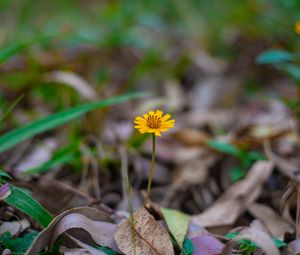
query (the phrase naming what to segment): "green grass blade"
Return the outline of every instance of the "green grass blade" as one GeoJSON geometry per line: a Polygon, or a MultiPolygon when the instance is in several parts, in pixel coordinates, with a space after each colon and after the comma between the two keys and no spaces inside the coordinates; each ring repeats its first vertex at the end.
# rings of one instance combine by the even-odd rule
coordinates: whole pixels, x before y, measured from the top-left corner
{"type": "Polygon", "coordinates": [[[129,93],[122,95],[113,97],[96,102],[90,103],[85,104],[68,109],[54,114],[40,119],[24,126],[13,130],[1,136],[0,137],[0,153],[5,151],[13,147],[19,143],[27,139],[45,131],[55,128],[79,117],[93,110],[102,108],[123,102],[146,95],[145,93],[129,93]]]}
{"type": "Polygon", "coordinates": [[[18,209],[31,217],[39,224],[43,227],[47,227],[50,222],[52,221],[53,217],[48,213],[46,209],[41,206],[39,202],[36,201],[33,197],[23,190],[12,185],[10,185],[11,194],[6,198],[4,200],[5,202],[14,207],[18,209]]]}
{"type": "Polygon", "coordinates": [[[3,115],[0,116],[0,126],[1,124],[5,119],[13,110],[22,99],[24,96],[24,94],[21,95],[15,100],[13,102],[9,107],[3,114],[3,115]]]}
{"type": "Polygon", "coordinates": [[[19,42],[18,40],[15,44],[10,45],[10,46],[0,50],[0,64],[1,64],[17,54],[21,53],[22,52],[31,46],[36,43],[41,43],[46,42],[54,38],[60,36],[57,34],[53,35],[45,35],[41,36],[39,35],[28,40],[19,42]]]}

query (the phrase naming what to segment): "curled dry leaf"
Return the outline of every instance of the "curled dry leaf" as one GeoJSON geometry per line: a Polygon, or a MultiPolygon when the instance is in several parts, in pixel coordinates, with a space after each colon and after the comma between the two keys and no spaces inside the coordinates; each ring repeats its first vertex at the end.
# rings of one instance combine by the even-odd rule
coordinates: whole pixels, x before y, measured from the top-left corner
{"type": "Polygon", "coordinates": [[[249,205],[248,211],[255,217],[261,220],[266,226],[273,236],[281,238],[283,238],[284,234],[288,232],[293,234],[294,230],[293,228],[289,222],[285,220],[279,215],[271,208],[267,206],[262,204],[255,203],[250,206],[249,205]]]}
{"type": "Polygon", "coordinates": [[[273,169],[273,164],[267,161],[257,161],[249,171],[246,178],[234,184],[209,208],[200,214],[192,217],[192,221],[193,223],[203,227],[213,227],[229,225],[233,224],[242,212],[253,202],[258,198],[262,190],[262,186],[264,182],[268,179],[273,169]]]}
{"type": "MultiPolygon", "coordinates": [[[[135,242],[136,254],[141,255],[174,255],[173,247],[169,236],[167,231],[155,220],[153,216],[149,214],[147,210],[142,206],[134,215],[134,229],[136,244],[135,242]]],[[[132,238],[132,227],[129,219],[119,224],[117,231],[114,236],[119,249],[126,255],[132,255],[134,254],[132,238]]]]}
{"type": "Polygon", "coordinates": [[[243,229],[240,233],[233,239],[237,241],[245,239],[248,240],[255,242],[265,253],[267,255],[280,255],[279,251],[275,245],[271,237],[265,232],[258,229],[248,228],[243,229]]]}
{"type": "Polygon", "coordinates": [[[36,254],[41,251],[46,247],[50,247],[60,235],[71,229],[77,228],[84,229],[98,245],[106,246],[116,250],[117,248],[113,238],[113,234],[116,230],[116,225],[110,222],[110,217],[105,213],[94,208],[84,207],[77,208],[71,209],[65,212],[53,219],[49,226],[40,233],[34,241],[30,248],[27,250],[26,255],[36,254]]]}

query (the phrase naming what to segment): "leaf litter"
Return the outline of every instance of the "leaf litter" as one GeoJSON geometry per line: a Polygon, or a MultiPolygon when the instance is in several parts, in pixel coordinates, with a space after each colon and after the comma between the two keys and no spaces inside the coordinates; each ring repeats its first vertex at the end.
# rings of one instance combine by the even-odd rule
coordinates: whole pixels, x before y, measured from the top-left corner
{"type": "MultiPolygon", "coordinates": [[[[298,60],[291,52],[277,50],[261,51],[266,49],[267,36],[256,40],[238,31],[235,26],[225,28],[233,38],[222,39],[234,53],[234,60],[217,57],[191,32],[180,33],[180,28],[161,17],[151,10],[134,21],[126,22],[127,13],[116,3],[106,3],[100,8],[107,12],[98,23],[113,27],[90,31],[90,27],[74,35],[74,21],[59,29],[69,33],[55,36],[41,35],[25,41],[16,41],[0,52],[1,57],[0,162],[0,201],[0,250],[2,254],[87,254],[166,255],[295,254],[300,252],[299,127],[299,104],[296,97],[299,93],[296,68],[281,62],[298,60]],[[148,134],[138,134],[133,130],[132,121],[136,116],[154,109],[161,109],[172,114],[176,121],[175,127],[158,140],[156,146],[156,161],[150,198],[147,204],[143,204],[150,175],[152,144],[148,134]],[[126,155],[127,183],[123,183],[122,170],[124,164],[120,147],[126,155]],[[147,39],[160,45],[156,50],[147,49],[147,39]],[[124,93],[128,91],[149,91],[152,97],[136,93],[124,93]],[[277,65],[271,71],[261,63],[277,65]],[[287,71],[291,76],[287,80],[281,70],[287,71]],[[127,28],[117,29],[125,23],[127,28]],[[142,37],[135,37],[136,30],[142,37]]],[[[175,1],[173,15],[178,12],[177,22],[183,18],[192,31],[198,31],[198,26],[193,29],[193,8],[175,1]],[[189,10],[191,20],[180,14],[183,10],[189,10]]],[[[90,11],[95,6],[92,2],[82,9],[99,21],[90,11]]],[[[77,16],[66,13],[70,20],[77,16]]],[[[254,4],[255,11],[264,10],[254,4]]],[[[228,49],[218,52],[227,55],[228,49]]]]}

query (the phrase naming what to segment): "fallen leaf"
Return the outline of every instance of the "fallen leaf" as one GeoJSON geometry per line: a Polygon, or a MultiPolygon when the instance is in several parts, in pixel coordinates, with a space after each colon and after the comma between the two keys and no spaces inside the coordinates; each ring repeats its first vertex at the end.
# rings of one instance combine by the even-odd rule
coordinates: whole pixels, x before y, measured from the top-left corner
{"type": "MultiPolygon", "coordinates": [[[[155,221],[153,216],[149,214],[147,210],[143,206],[134,215],[134,228],[136,239],[135,247],[136,249],[136,254],[141,255],[174,255],[173,247],[169,236],[167,232],[159,223],[155,221]]],[[[132,227],[129,219],[119,224],[117,231],[114,236],[119,249],[126,255],[134,255],[132,237],[132,227]]]]}
{"type": "Polygon", "coordinates": [[[273,167],[272,163],[267,161],[257,161],[252,167],[247,174],[246,178],[234,184],[230,187],[227,190],[211,207],[207,209],[199,215],[195,215],[191,218],[193,223],[203,227],[209,227],[224,226],[233,224],[242,212],[253,202],[258,198],[262,190],[262,186],[264,182],[268,179],[271,174],[273,167]]]}
{"type": "Polygon", "coordinates": [[[18,221],[13,221],[9,222],[3,222],[0,226],[0,235],[4,234],[5,232],[9,232],[12,236],[16,235],[21,229],[21,223],[18,221]]]}
{"type": "Polygon", "coordinates": [[[188,146],[201,146],[206,144],[211,138],[211,136],[206,133],[202,131],[199,131],[195,129],[185,128],[183,128],[173,132],[172,137],[181,142],[183,145],[188,146]]]}
{"type": "Polygon", "coordinates": [[[25,170],[32,169],[38,167],[44,163],[51,159],[53,152],[56,148],[58,144],[57,140],[53,138],[50,138],[46,139],[37,145],[27,156],[14,167],[14,174],[17,174],[15,175],[22,173],[27,171],[25,170]]]}
{"type": "Polygon", "coordinates": [[[295,181],[299,184],[300,182],[300,175],[299,166],[295,165],[283,157],[282,157],[279,155],[278,155],[272,151],[270,141],[266,141],[264,144],[265,152],[270,161],[271,161],[277,166],[279,171],[284,175],[295,181]]]}
{"type": "Polygon", "coordinates": [[[173,209],[161,208],[164,218],[170,231],[174,237],[180,247],[182,247],[188,228],[189,222],[191,217],[188,215],[173,209]]]}
{"type": "Polygon", "coordinates": [[[231,240],[227,242],[224,247],[222,251],[221,255],[232,255],[233,251],[234,242],[231,240]]]}
{"type": "Polygon", "coordinates": [[[202,235],[200,236],[191,238],[192,243],[193,241],[194,246],[194,250],[193,255],[216,255],[221,254],[222,251],[224,247],[224,244],[214,237],[210,235],[202,235]]]}
{"type": "Polygon", "coordinates": [[[295,231],[294,230],[290,223],[282,218],[281,216],[276,213],[275,213],[273,209],[267,206],[262,204],[255,203],[250,206],[249,205],[248,211],[255,217],[261,220],[266,226],[273,236],[281,238],[283,238],[284,234],[287,233],[292,233],[295,231]]]}
{"type": "Polygon", "coordinates": [[[287,249],[289,253],[290,251],[293,255],[295,254],[299,254],[300,252],[300,239],[295,239],[297,240],[294,240],[289,243],[288,244],[287,249]]]}
{"type": "Polygon", "coordinates": [[[67,235],[70,239],[74,241],[78,246],[83,248],[91,255],[107,255],[107,254],[89,245],[84,243],[77,239],[69,235],[67,235]]]}
{"type": "Polygon", "coordinates": [[[265,232],[258,229],[248,228],[246,228],[240,232],[233,240],[237,241],[246,239],[256,243],[265,253],[267,255],[280,255],[279,251],[275,245],[271,237],[265,232]]]}
{"type": "Polygon", "coordinates": [[[97,98],[97,94],[90,84],[77,74],[72,72],[60,71],[53,71],[55,72],[48,73],[44,75],[44,77],[45,81],[50,82],[55,82],[62,83],[68,85],[74,89],[84,98],[89,99],[87,100],[92,100],[97,98]]]}
{"type": "Polygon", "coordinates": [[[113,249],[117,249],[113,238],[113,234],[116,230],[116,225],[110,222],[110,217],[105,213],[94,208],[84,207],[79,207],[67,211],[54,218],[47,228],[42,231],[34,241],[31,247],[27,250],[26,255],[34,254],[40,252],[46,247],[50,247],[60,235],[71,229],[77,228],[83,229],[88,232],[92,239],[99,245],[105,246],[109,247],[113,249]]]}

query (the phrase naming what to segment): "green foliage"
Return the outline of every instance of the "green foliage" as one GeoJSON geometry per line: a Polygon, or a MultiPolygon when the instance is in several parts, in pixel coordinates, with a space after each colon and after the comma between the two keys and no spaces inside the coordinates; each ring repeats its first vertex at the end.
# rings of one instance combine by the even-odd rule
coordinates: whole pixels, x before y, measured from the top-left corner
{"type": "Polygon", "coordinates": [[[6,118],[13,110],[16,106],[22,99],[24,95],[23,94],[21,95],[13,101],[11,105],[8,108],[0,117],[0,125],[2,125],[2,123],[6,118]]]}
{"type": "Polygon", "coordinates": [[[185,239],[183,243],[183,246],[182,251],[180,255],[192,255],[194,250],[194,246],[192,241],[190,239],[186,238],[185,239]]]}
{"type": "MultiPolygon", "coordinates": [[[[246,255],[250,255],[259,247],[256,243],[249,240],[243,240],[245,239],[237,241],[240,243],[240,249],[243,250],[243,254],[246,255]]],[[[276,247],[279,248],[285,247],[287,244],[284,242],[276,238],[273,238],[273,241],[276,247]]],[[[231,239],[235,238],[240,232],[241,231],[235,231],[237,232],[233,232],[226,234],[225,238],[231,239]]]]}
{"type": "Polygon", "coordinates": [[[218,141],[216,140],[212,140],[207,143],[207,144],[210,148],[222,153],[230,155],[238,159],[240,164],[237,167],[230,169],[230,176],[232,180],[233,181],[237,181],[244,177],[247,173],[248,170],[252,165],[255,161],[265,159],[265,158],[261,153],[254,151],[247,151],[243,150],[232,144],[218,141]]]}
{"type": "Polygon", "coordinates": [[[118,255],[118,253],[111,249],[107,247],[105,247],[101,246],[103,247],[97,246],[95,248],[109,255],[118,255]]]}
{"type": "Polygon", "coordinates": [[[135,132],[130,138],[128,141],[128,145],[131,147],[133,147],[137,149],[139,149],[150,137],[150,135],[146,133],[144,134],[139,133],[141,132],[135,132]]]}
{"type": "Polygon", "coordinates": [[[241,152],[235,145],[228,143],[222,142],[215,140],[210,140],[207,144],[210,148],[222,153],[228,154],[236,157],[240,157],[241,152]]]}
{"type": "Polygon", "coordinates": [[[296,59],[296,56],[293,54],[289,52],[281,50],[272,50],[272,49],[264,52],[257,57],[256,62],[259,64],[275,64],[292,61],[296,59]]]}
{"type": "Polygon", "coordinates": [[[2,170],[0,170],[0,184],[3,184],[7,182],[7,181],[12,179],[12,177],[4,171],[2,170]]]}
{"type": "Polygon", "coordinates": [[[21,255],[25,253],[25,252],[30,246],[34,239],[38,234],[39,232],[36,231],[25,234],[24,236],[16,238],[13,238],[9,232],[5,232],[4,234],[0,236],[0,242],[2,246],[6,249],[10,249],[11,250],[13,255],[21,255]]]}
{"type": "Polygon", "coordinates": [[[190,220],[190,216],[179,211],[173,209],[163,208],[162,206],[161,210],[165,220],[171,233],[176,241],[180,247],[182,247],[184,239],[188,229],[188,225],[190,220]]]}
{"type": "Polygon", "coordinates": [[[12,185],[10,185],[11,194],[6,198],[3,200],[7,203],[23,212],[33,218],[37,223],[43,227],[47,227],[50,222],[51,222],[53,218],[47,211],[47,210],[42,207],[39,202],[36,201],[33,197],[23,190],[19,188],[12,185]]]}
{"type": "Polygon", "coordinates": [[[5,151],[13,147],[19,143],[27,139],[45,131],[52,129],[69,122],[93,110],[102,108],[123,102],[145,95],[140,93],[130,93],[119,96],[116,96],[111,98],[102,100],[97,102],[89,103],[77,106],[46,117],[45,117],[19,128],[17,128],[1,136],[0,137],[0,153],[5,151]]]}

